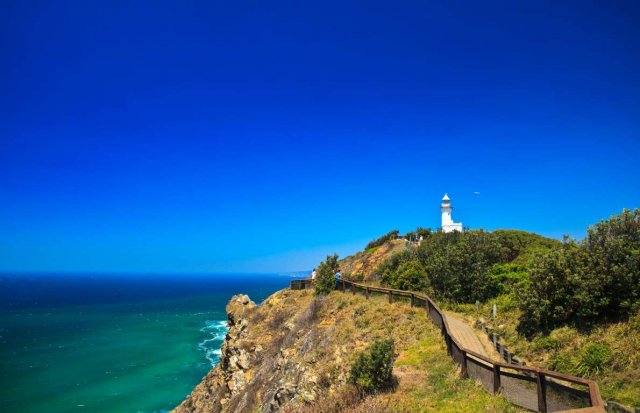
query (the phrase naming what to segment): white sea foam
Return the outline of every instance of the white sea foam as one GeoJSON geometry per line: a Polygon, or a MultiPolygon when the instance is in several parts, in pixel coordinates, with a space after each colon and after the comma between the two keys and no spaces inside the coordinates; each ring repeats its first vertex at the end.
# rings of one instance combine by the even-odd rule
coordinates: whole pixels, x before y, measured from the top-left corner
{"type": "Polygon", "coordinates": [[[221,355],[221,344],[225,337],[228,330],[227,322],[224,320],[205,320],[205,326],[199,330],[210,335],[198,344],[199,348],[204,351],[205,356],[213,368],[219,362],[221,355]]]}

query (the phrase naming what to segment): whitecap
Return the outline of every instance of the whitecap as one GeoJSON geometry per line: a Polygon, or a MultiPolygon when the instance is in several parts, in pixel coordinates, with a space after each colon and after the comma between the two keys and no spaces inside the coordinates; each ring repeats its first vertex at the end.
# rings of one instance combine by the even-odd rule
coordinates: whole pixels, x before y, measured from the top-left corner
{"type": "Polygon", "coordinates": [[[213,368],[219,361],[221,356],[221,351],[220,347],[227,333],[228,329],[227,320],[205,320],[205,326],[199,330],[210,335],[198,344],[198,346],[204,353],[206,358],[213,368]]]}

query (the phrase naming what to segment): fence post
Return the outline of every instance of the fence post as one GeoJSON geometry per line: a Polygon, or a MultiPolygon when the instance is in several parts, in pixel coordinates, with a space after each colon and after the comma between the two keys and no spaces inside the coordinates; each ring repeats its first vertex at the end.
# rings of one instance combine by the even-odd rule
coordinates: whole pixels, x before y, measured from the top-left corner
{"type": "Polygon", "coordinates": [[[369,297],[369,293],[370,294],[368,285],[366,288],[365,286],[365,297],[368,301],[369,297]]]}
{"type": "Polygon", "coordinates": [[[499,392],[501,385],[500,370],[500,366],[494,364],[493,367],[493,382],[494,386],[493,391],[495,395],[499,392]]]}
{"type": "Polygon", "coordinates": [[[452,348],[451,338],[450,336],[443,327],[444,332],[445,336],[445,341],[447,348],[447,352],[449,356],[452,356],[452,351],[451,346],[452,348]]]}
{"type": "Polygon", "coordinates": [[[415,299],[415,294],[413,293],[411,293],[411,307],[414,307],[415,299]]]}
{"type": "Polygon", "coordinates": [[[536,373],[538,404],[538,411],[542,413],[547,413],[546,398],[546,379],[544,374],[540,372],[536,373]]]}
{"type": "Polygon", "coordinates": [[[355,286],[352,282],[351,284],[351,289],[352,295],[355,295],[355,286]]]}
{"type": "Polygon", "coordinates": [[[392,291],[389,291],[388,296],[388,302],[390,305],[393,301],[392,295],[392,291]]]}
{"type": "Polygon", "coordinates": [[[463,378],[467,378],[469,377],[467,369],[467,352],[461,349],[462,356],[461,373],[463,378]]]}

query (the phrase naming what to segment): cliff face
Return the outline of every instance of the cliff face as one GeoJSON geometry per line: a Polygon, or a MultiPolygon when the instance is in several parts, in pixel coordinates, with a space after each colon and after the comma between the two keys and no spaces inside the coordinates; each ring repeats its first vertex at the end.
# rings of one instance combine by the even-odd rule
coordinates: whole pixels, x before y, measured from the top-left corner
{"type": "Polygon", "coordinates": [[[456,413],[493,412],[518,412],[502,398],[494,396],[472,381],[459,379],[460,372],[448,355],[439,330],[429,320],[423,308],[412,308],[405,302],[388,303],[387,297],[372,295],[368,301],[362,295],[334,292],[320,299],[315,298],[310,290],[282,290],[272,295],[260,305],[255,305],[246,295],[233,296],[227,307],[230,329],[223,345],[221,361],[173,412],[180,413],[259,412],[302,413],[378,413],[432,411],[456,413]],[[394,338],[397,357],[393,372],[398,384],[393,391],[361,399],[346,383],[350,369],[358,354],[374,340],[394,338]]]}
{"type": "Polygon", "coordinates": [[[299,408],[312,405],[317,400],[324,400],[344,388],[352,362],[358,351],[363,350],[373,340],[394,336],[400,348],[409,341],[416,341],[427,322],[423,313],[402,304],[387,305],[384,300],[365,301],[364,297],[335,292],[322,299],[315,298],[312,291],[294,291],[284,290],[274,294],[258,306],[245,295],[234,296],[227,306],[229,330],[223,345],[220,363],[206,375],[189,396],[175,409],[175,413],[261,412],[294,411],[299,408]]]}
{"type": "Polygon", "coordinates": [[[272,412],[290,402],[311,401],[315,400],[318,381],[316,369],[310,367],[312,360],[310,342],[308,334],[318,310],[316,302],[308,291],[293,298],[287,290],[272,295],[261,306],[257,306],[245,295],[234,296],[227,306],[229,330],[222,347],[221,363],[210,371],[194,390],[173,412],[179,413],[194,412],[230,412],[249,411],[272,412]],[[293,349],[294,342],[303,347],[293,349]]]}

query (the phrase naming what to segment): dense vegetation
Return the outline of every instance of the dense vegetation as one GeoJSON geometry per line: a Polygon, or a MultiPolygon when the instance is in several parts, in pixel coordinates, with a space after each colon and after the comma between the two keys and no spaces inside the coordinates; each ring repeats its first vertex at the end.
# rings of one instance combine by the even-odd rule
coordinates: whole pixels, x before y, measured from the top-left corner
{"type": "Polygon", "coordinates": [[[387,241],[392,240],[398,237],[399,231],[397,230],[392,230],[386,234],[376,239],[371,241],[366,245],[365,250],[368,250],[372,248],[375,248],[382,245],[387,242],[387,241]]]}
{"type": "Polygon", "coordinates": [[[418,247],[408,243],[406,250],[389,258],[377,270],[377,275],[383,283],[396,288],[423,291],[439,300],[442,306],[471,316],[492,319],[492,325],[508,348],[535,365],[563,372],[597,379],[605,397],[630,405],[640,405],[640,210],[625,211],[590,227],[584,240],[576,241],[568,238],[558,241],[519,231],[469,231],[462,234],[429,233],[418,247]],[[495,303],[498,309],[497,317],[493,317],[492,308],[495,303]],[[475,300],[481,301],[478,309],[475,300]]]}
{"type": "Polygon", "coordinates": [[[532,265],[529,272],[529,279],[519,304],[523,312],[518,329],[523,334],[531,336],[538,332],[547,333],[558,326],[571,325],[585,329],[591,328],[598,323],[614,321],[627,318],[631,314],[640,310],[640,209],[633,211],[626,210],[621,214],[599,223],[589,228],[587,237],[581,242],[567,241],[559,248],[548,254],[542,255],[532,265]]]}
{"type": "Polygon", "coordinates": [[[327,256],[326,260],[320,263],[317,270],[317,275],[314,283],[314,287],[316,295],[328,294],[330,292],[335,289],[335,274],[339,271],[338,256],[339,255],[336,254],[327,256]]]}
{"type": "Polygon", "coordinates": [[[393,387],[393,363],[396,357],[394,343],[393,339],[374,341],[368,351],[361,352],[352,367],[350,373],[349,382],[355,385],[364,394],[370,394],[390,389],[393,387]]]}
{"type": "Polygon", "coordinates": [[[526,276],[525,268],[535,252],[549,250],[560,245],[559,241],[551,240],[538,235],[519,231],[506,231],[502,230],[491,232],[476,230],[462,233],[422,232],[423,240],[417,249],[409,249],[390,258],[377,270],[384,283],[396,288],[421,291],[425,291],[439,298],[464,303],[472,303],[477,300],[482,301],[510,291],[517,285],[522,284],[526,276]]]}
{"type": "Polygon", "coordinates": [[[491,232],[475,230],[462,233],[422,232],[424,239],[417,249],[411,248],[389,259],[377,270],[382,282],[395,288],[424,291],[448,302],[463,303],[485,302],[489,299],[504,295],[521,309],[518,331],[529,338],[539,333],[547,334],[555,328],[566,325],[589,329],[600,323],[621,320],[640,310],[640,209],[632,211],[628,210],[590,227],[586,238],[579,242],[567,239],[562,242],[520,231],[502,230],[491,232]]]}

